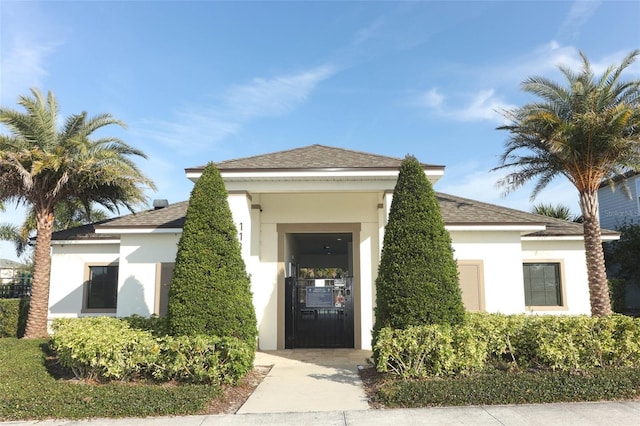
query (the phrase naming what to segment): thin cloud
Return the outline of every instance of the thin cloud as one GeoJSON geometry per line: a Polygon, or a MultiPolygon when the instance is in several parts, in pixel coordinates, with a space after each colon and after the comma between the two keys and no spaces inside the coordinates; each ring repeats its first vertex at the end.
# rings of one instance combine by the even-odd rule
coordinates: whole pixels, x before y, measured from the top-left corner
{"type": "Polygon", "coordinates": [[[276,77],[271,79],[258,78],[245,85],[231,86],[225,97],[226,107],[236,114],[247,119],[264,116],[276,116],[288,113],[298,105],[304,102],[320,82],[330,77],[336,72],[332,66],[325,65],[314,69],[296,74],[276,77]]]}
{"type": "Polygon", "coordinates": [[[429,109],[439,116],[454,121],[468,122],[477,121],[484,121],[503,122],[504,118],[500,111],[513,108],[515,106],[505,102],[496,94],[494,89],[485,89],[474,93],[458,96],[464,100],[454,105],[450,98],[452,97],[447,98],[448,102],[445,102],[445,97],[435,88],[419,95],[416,104],[421,107],[429,109]]]}
{"type": "Polygon", "coordinates": [[[571,39],[576,39],[579,37],[581,28],[586,24],[600,6],[602,2],[598,1],[579,1],[581,0],[573,2],[568,14],[560,26],[558,33],[562,36],[565,36],[571,39]]]}
{"type": "Polygon", "coordinates": [[[417,103],[422,106],[429,108],[437,108],[441,106],[444,100],[444,96],[439,92],[437,88],[433,88],[419,95],[418,101],[417,103]]]}
{"type": "Polygon", "coordinates": [[[487,170],[481,170],[479,164],[468,162],[447,167],[447,172],[443,178],[443,185],[435,187],[438,191],[449,194],[504,206],[524,211],[530,211],[534,204],[542,203],[556,205],[560,204],[567,205],[575,213],[580,213],[577,191],[571,183],[560,177],[553,182],[538,195],[535,200],[531,202],[530,197],[534,184],[529,184],[507,195],[503,195],[503,189],[495,184],[509,172],[501,171],[491,172],[487,170]]]}
{"type": "Polygon", "coordinates": [[[205,107],[197,105],[178,110],[170,120],[147,120],[141,123],[138,129],[131,129],[138,134],[151,138],[169,147],[179,147],[189,143],[191,149],[201,149],[213,146],[227,137],[237,133],[250,121],[258,118],[279,116],[287,114],[306,101],[320,83],[335,74],[335,68],[328,65],[294,74],[275,77],[270,79],[256,78],[247,84],[230,86],[219,105],[205,107]]]}

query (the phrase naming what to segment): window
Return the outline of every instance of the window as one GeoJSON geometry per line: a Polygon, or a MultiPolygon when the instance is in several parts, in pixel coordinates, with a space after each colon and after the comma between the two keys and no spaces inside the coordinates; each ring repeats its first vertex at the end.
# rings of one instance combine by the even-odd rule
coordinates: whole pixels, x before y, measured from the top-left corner
{"type": "Polygon", "coordinates": [[[84,298],[84,312],[116,312],[117,302],[118,270],[118,265],[106,265],[102,266],[92,265],[88,267],[87,279],[85,283],[84,298]]]}
{"type": "Polygon", "coordinates": [[[523,263],[524,280],[525,302],[525,306],[563,306],[563,301],[561,284],[560,263],[550,262],[545,263],[523,263]]]}

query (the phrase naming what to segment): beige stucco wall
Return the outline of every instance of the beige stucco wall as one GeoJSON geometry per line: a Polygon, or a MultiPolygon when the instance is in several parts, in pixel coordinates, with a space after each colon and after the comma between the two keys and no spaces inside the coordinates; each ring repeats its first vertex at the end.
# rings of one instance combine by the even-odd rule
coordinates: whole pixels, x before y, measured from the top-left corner
{"type": "MultiPolygon", "coordinates": [[[[259,344],[261,349],[270,350],[282,347],[283,319],[278,307],[278,298],[281,297],[278,280],[284,278],[286,263],[278,263],[278,225],[287,224],[360,224],[360,240],[354,243],[354,248],[360,251],[360,267],[356,272],[361,282],[358,298],[361,314],[359,319],[360,325],[360,335],[355,338],[365,348],[370,346],[370,331],[373,325],[373,287],[379,259],[379,231],[378,204],[380,195],[375,193],[319,193],[309,194],[292,193],[288,194],[267,194],[253,195],[251,203],[260,205],[262,212],[254,208],[253,211],[258,215],[260,232],[253,232],[250,238],[261,240],[242,243],[260,247],[258,256],[249,256],[247,263],[248,272],[251,276],[254,301],[259,324],[259,344]]],[[[245,208],[242,202],[230,202],[234,221],[238,222],[245,208]]]]}
{"type": "Polygon", "coordinates": [[[454,257],[458,260],[482,260],[484,273],[485,305],[486,312],[498,312],[506,314],[523,312],[524,304],[523,278],[521,244],[519,232],[491,231],[484,232],[476,231],[469,231],[463,232],[455,231],[450,233],[454,250],[454,257]]]}
{"type": "Polygon", "coordinates": [[[119,246],[116,242],[111,244],[74,244],[54,245],[52,249],[49,303],[49,320],[64,317],[75,317],[80,316],[83,303],[83,289],[85,269],[85,264],[110,264],[119,260],[119,246]]]}
{"type": "Polygon", "coordinates": [[[156,293],[157,271],[157,264],[164,262],[175,262],[178,241],[181,234],[177,233],[161,233],[159,234],[125,234],[121,236],[120,253],[120,266],[118,280],[118,300],[117,315],[122,317],[135,314],[143,316],[148,316],[154,313],[156,293]]]}

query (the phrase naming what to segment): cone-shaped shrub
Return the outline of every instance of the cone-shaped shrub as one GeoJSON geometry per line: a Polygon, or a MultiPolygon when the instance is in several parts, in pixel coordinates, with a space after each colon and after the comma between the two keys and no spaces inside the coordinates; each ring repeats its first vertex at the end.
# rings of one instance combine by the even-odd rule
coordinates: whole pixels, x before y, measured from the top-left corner
{"type": "Polygon", "coordinates": [[[408,156],[402,161],[394,193],[384,237],[383,250],[376,283],[376,319],[374,329],[374,337],[383,326],[401,329],[412,325],[431,324],[455,324],[463,322],[464,311],[459,284],[457,266],[453,256],[450,235],[445,229],[435,194],[419,162],[413,156],[408,156]]]}
{"type": "Polygon", "coordinates": [[[175,335],[195,335],[200,334],[237,337],[255,348],[257,329],[255,311],[253,306],[249,280],[237,237],[237,230],[232,217],[223,180],[217,168],[211,163],[205,167],[200,178],[196,183],[192,191],[187,211],[182,235],[179,242],[174,272],[170,287],[168,313],[170,332],[175,335]]]}

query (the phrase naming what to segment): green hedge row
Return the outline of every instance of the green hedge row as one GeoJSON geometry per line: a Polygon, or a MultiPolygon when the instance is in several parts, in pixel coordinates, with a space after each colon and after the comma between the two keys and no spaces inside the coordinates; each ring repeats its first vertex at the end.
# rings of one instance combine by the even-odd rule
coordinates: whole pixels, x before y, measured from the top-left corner
{"type": "Polygon", "coordinates": [[[0,421],[7,421],[41,419],[66,419],[120,417],[134,417],[206,414],[208,405],[221,394],[221,386],[203,384],[181,383],[175,387],[142,382],[134,384],[116,381],[97,385],[86,383],[80,384],[73,380],[60,380],[58,369],[51,365],[49,359],[49,341],[42,339],[28,339],[4,338],[0,341],[0,410],[0,421]]]}
{"type": "Polygon", "coordinates": [[[127,322],[119,319],[107,317],[93,317],[91,318],[58,319],[53,322],[54,335],[52,339],[54,349],[57,353],[60,365],[71,369],[77,378],[86,379],[129,381],[134,378],[146,378],[158,381],[176,380],[194,383],[235,383],[251,370],[254,355],[250,346],[234,337],[196,336],[154,337],[150,331],[131,328],[127,322]]]}
{"type": "Polygon", "coordinates": [[[629,368],[603,368],[580,373],[543,371],[533,372],[509,372],[495,371],[491,373],[481,373],[465,376],[442,378],[432,378],[420,380],[398,380],[385,382],[376,391],[375,400],[389,407],[418,407],[448,405],[471,405],[514,404],[634,399],[639,396],[640,382],[640,370],[629,368]]]}
{"type": "Polygon", "coordinates": [[[23,298],[25,299],[0,299],[0,338],[11,337],[22,337],[25,331],[29,304],[29,299],[23,298]]]}
{"type": "Polygon", "coordinates": [[[382,329],[373,350],[376,369],[380,372],[390,372],[404,379],[446,375],[467,374],[497,367],[511,370],[533,368],[544,370],[577,371],[603,367],[640,367],[640,319],[617,315],[602,318],[582,316],[467,314],[464,322],[461,326],[431,325],[410,327],[404,330],[382,329]]]}

